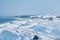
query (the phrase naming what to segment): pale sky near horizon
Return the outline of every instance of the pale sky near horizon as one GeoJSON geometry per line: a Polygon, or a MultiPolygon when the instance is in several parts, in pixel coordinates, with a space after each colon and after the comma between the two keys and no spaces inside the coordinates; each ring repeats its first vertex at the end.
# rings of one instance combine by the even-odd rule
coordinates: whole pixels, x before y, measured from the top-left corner
{"type": "Polygon", "coordinates": [[[10,16],[19,15],[23,15],[36,14],[43,14],[41,15],[45,14],[43,15],[48,14],[55,14],[60,15],[60,0],[0,0],[0,16],[10,16]]]}

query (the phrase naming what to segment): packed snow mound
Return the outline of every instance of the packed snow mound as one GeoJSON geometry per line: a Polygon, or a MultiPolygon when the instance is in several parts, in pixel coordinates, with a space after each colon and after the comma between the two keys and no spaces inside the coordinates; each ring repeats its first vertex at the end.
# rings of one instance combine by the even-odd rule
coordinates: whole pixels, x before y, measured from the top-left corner
{"type": "Polygon", "coordinates": [[[1,24],[0,25],[0,40],[59,40],[60,38],[60,16],[52,16],[54,15],[50,16],[52,15],[48,16],[36,15],[27,15],[29,16],[25,15],[23,16],[15,16],[14,18],[15,20],[1,24]]]}

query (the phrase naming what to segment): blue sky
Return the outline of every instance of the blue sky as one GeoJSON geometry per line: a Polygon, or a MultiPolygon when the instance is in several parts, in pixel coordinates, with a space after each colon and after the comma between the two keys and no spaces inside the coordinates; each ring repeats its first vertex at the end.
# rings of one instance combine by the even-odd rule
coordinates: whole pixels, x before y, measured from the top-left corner
{"type": "Polygon", "coordinates": [[[10,16],[19,15],[23,15],[36,14],[46,15],[47,14],[55,14],[60,15],[60,0],[0,0],[0,16],[10,16]]]}

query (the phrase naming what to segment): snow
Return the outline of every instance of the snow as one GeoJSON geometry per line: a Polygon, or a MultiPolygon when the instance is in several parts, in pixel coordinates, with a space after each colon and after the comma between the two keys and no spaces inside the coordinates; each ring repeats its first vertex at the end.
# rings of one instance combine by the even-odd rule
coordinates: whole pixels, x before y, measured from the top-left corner
{"type": "MultiPolygon", "coordinates": [[[[37,17],[39,17],[38,19],[36,18],[35,19],[31,19],[31,18],[23,19],[23,18],[16,18],[16,20],[6,23],[0,25],[0,37],[2,32],[3,33],[6,30],[16,35],[19,37],[16,40],[32,40],[35,34],[36,35],[39,36],[39,38],[41,38],[41,40],[54,40],[56,38],[60,37],[60,20],[57,19],[56,16],[43,16],[43,18],[49,18],[49,17],[53,17],[55,19],[51,21],[49,20],[40,19],[41,15],[40,16],[38,14],[37,17]],[[58,33],[59,35],[57,35],[58,33]],[[56,32],[58,32],[56,33],[56,32]],[[57,29],[57,30],[56,29],[57,29]],[[55,30],[56,30],[56,31],[55,30]]],[[[36,17],[36,15],[35,16],[31,16],[31,17],[36,17]]],[[[14,37],[13,38],[14,38],[14,37]]]]}

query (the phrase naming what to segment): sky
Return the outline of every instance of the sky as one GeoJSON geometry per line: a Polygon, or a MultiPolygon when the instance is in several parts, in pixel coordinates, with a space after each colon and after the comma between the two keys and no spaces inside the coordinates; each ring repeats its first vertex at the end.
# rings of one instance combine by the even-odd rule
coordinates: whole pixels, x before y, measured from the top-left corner
{"type": "Polygon", "coordinates": [[[0,0],[0,16],[13,16],[20,15],[24,15],[37,14],[45,15],[48,14],[53,14],[60,15],[60,0],[0,0]]]}

